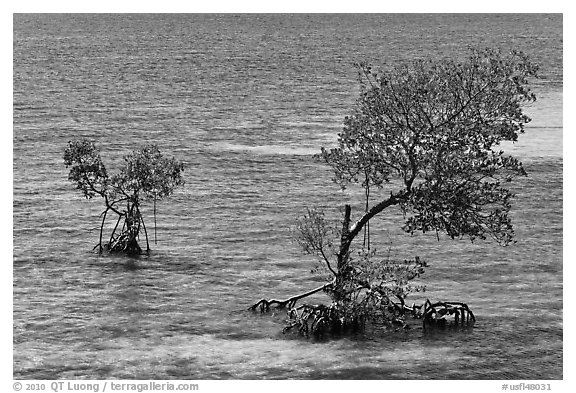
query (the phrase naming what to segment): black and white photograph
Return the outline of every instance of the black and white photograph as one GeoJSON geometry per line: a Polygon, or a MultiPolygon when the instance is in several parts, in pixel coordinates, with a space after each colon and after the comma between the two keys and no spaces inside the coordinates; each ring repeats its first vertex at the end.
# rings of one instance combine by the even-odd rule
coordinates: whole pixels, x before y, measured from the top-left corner
{"type": "MultiPolygon", "coordinates": [[[[333,12],[327,5],[324,12],[236,12],[140,12],[13,12],[12,17],[12,148],[5,147],[12,165],[12,377],[6,391],[211,391],[210,381],[381,381],[369,390],[387,391],[395,381],[463,382],[459,385],[417,385],[447,391],[492,382],[487,392],[518,390],[561,391],[570,372],[564,364],[564,317],[571,309],[564,299],[563,12],[527,12],[520,5],[512,12],[389,12],[333,12]]],[[[354,385],[331,385],[334,391],[352,391],[354,385]]],[[[285,389],[323,390],[323,384],[285,389]]]]}

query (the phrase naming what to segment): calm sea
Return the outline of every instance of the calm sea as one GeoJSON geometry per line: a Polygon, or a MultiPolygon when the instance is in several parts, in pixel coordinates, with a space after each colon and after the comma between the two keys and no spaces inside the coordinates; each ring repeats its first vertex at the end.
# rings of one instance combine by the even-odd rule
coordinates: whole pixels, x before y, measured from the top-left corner
{"type": "MultiPolygon", "coordinates": [[[[95,379],[559,379],[563,377],[562,219],[563,181],[562,132],[562,15],[517,15],[304,15],[14,15],[13,172],[13,289],[14,377],[26,379],[86,378],[95,379]],[[353,62],[364,60],[385,66],[422,56],[459,57],[469,45],[522,49],[541,65],[541,78],[533,87],[540,100],[526,109],[533,120],[517,144],[504,147],[523,160],[530,176],[515,183],[514,219],[518,243],[504,248],[490,242],[471,243],[400,233],[397,212],[382,216],[374,224],[375,244],[401,258],[419,255],[431,264],[425,276],[426,298],[467,301],[479,320],[473,330],[430,335],[418,330],[396,334],[375,334],[319,342],[282,335],[284,314],[258,315],[244,310],[259,298],[288,296],[324,283],[312,270],[316,261],[301,254],[288,234],[295,218],[304,213],[307,206],[323,205],[338,218],[338,208],[348,201],[361,206],[357,191],[342,192],[332,182],[329,170],[311,159],[321,146],[332,146],[358,92],[353,62]],[[124,154],[145,143],[156,142],[162,151],[186,162],[185,187],[157,206],[157,243],[151,256],[139,258],[136,269],[129,269],[125,257],[101,257],[90,252],[97,241],[101,200],[84,201],[69,182],[61,156],[68,140],[84,137],[95,140],[110,171],[118,167],[124,154]]],[[[153,222],[151,206],[144,212],[149,223],[153,222]]]]}

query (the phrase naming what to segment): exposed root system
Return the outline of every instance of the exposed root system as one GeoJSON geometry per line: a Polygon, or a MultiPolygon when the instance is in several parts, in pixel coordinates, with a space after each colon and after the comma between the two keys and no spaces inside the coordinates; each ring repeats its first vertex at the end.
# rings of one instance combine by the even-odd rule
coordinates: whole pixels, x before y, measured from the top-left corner
{"type": "Polygon", "coordinates": [[[270,307],[274,306],[278,309],[283,309],[287,307],[290,309],[294,308],[297,301],[301,299],[316,293],[327,289],[333,287],[333,282],[330,282],[312,290],[307,292],[302,293],[298,295],[293,296],[284,300],[270,299],[271,300],[262,299],[250,307],[249,306],[249,310],[254,311],[258,309],[263,313],[270,311],[270,307]]]}
{"type": "Polygon", "coordinates": [[[422,318],[424,327],[429,326],[438,326],[440,327],[450,325],[451,323],[447,317],[454,316],[453,325],[458,326],[472,326],[475,322],[475,317],[473,313],[469,308],[467,304],[459,302],[438,302],[433,304],[427,299],[423,306],[420,307],[416,317],[422,318]]]}
{"type": "Polygon", "coordinates": [[[363,331],[368,320],[378,320],[387,326],[397,329],[410,329],[406,319],[421,320],[423,329],[440,328],[455,326],[468,327],[473,326],[476,320],[474,314],[464,302],[440,302],[432,303],[427,299],[423,305],[415,305],[389,306],[389,313],[370,314],[357,305],[351,303],[345,304],[338,302],[333,302],[329,305],[317,304],[303,304],[296,306],[297,301],[320,291],[330,289],[334,283],[329,283],[310,291],[282,300],[271,299],[271,300],[262,299],[248,309],[254,311],[258,310],[262,313],[270,311],[271,307],[278,309],[287,309],[287,323],[282,332],[295,331],[299,334],[307,337],[311,335],[317,337],[327,334],[337,334],[363,331]]]}

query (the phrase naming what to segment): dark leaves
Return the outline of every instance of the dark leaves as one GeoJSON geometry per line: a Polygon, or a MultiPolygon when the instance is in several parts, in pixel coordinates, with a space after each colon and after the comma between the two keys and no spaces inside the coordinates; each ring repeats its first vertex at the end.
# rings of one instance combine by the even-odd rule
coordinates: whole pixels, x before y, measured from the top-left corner
{"type": "Polygon", "coordinates": [[[64,162],[67,168],[70,167],[69,179],[76,184],[76,188],[82,191],[86,198],[91,198],[98,195],[109,199],[109,203],[124,199],[138,204],[142,198],[155,199],[161,199],[172,194],[175,188],[184,184],[182,173],[184,169],[184,165],[173,158],[164,158],[156,145],[149,145],[133,152],[124,157],[124,165],[119,172],[109,177],[96,146],[91,140],[70,141],[64,153],[64,162]]]}
{"type": "Polygon", "coordinates": [[[83,194],[86,198],[91,198],[97,195],[104,196],[107,187],[108,177],[106,170],[99,153],[93,142],[85,140],[79,141],[69,141],[64,153],[64,161],[66,168],[70,168],[68,179],[75,184],[77,189],[81,190],[83,194]]]}
{"type": "Polygon", "coordinates": [[[334,181],[344,188],[352,183],[367,188],[374,186],[381,188],[389,183],[400,185],[410,198],[401,205],[407,216],[405,228],[408,232],[421,231],[442,231],[455,238],[467,236],[471,239],[492,237],[505,244],[512,240],[511,222],[507,218],[512,194],[501,185],[526,174],[521,163],[516,159],[494,150],[503,141],[516,141],[530,119],[523,112],[523,104],[534,101],[535,97],[528,87],[529,79],[537,76],[537,68],[522,52],[512,51],[507,54],[495,49],[473,50],[465,61],[441,60],[416,60],[376,74],[368,64],[358,64],[361,93],[352,114],[345,118],[343,131],[339,137],[337,147],[330,150],[322,149],[319,157],[334,169],[334,181]]]}
{"type": "Polygon", "coordinates": [[[175,188],[184,184],[181,174],[184,169],[183,164],[178,162],[173,158],[167,158],[163,157],[158,148],[154,145],[149,145],[135,151],[125,157],[125,166],[121,169],[120,173],[113,177],[113,182],[114,186],[126,194],[141,198],[157,199],[161,199],[172,194],[175,188]]]}

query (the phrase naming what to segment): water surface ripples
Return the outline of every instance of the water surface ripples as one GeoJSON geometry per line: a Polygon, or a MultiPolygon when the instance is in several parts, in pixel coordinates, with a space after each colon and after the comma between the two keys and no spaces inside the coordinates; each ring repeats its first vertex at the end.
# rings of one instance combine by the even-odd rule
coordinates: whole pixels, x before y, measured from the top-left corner
{"type": "MultiPolygon", "coordinates": [[[[86,378],[164,379],[257,378],[408,379],[562,379],[562,202],[563,198],[562,117],[562,21],[559,15],[63,15],[15,15],[14,20],[14,130],[13,134],[14,254],[14,377],[28,379],[86,378]],[[307,206],[322,205],[338,218],[338,208],[350,200],[360,207],[355,191],[342,193],[331,183],[329,170],[311,159],[321,146],[332,146],[357,92],[353,62],[366,59],[389,65],[401,59],[430,56],[459,56],[469,45],[519,47],[541,63],[543,77],[535,87],[540,100],[526,109],[534,120],[518,143],[503,148],[520,157],[531,175],[515,184],[514,219],[519,242],[504,249],[491,243],[438,242],[434,236],[407,236],[398,231],[398,213],[378,218],[373,230],[382,248],[390,246],[399,257],[423,256],[430,264],[425,281],[430,299],[459,299],[470,304],[479,320],[471,331],[431,335],[417,331],[383,336],[378,334],[315,343],[282,335],[283,315],[263,316],[246,312],[246,307],[263,296],[285,297],[321,284],[323,278],[309,272],[314,261],[301,255],[290,239],[289,228],[307,206]],[[111,172],[129,149],[150,142],[186,163],[186,187],[158,206],[158,241],[151,256],[138,259],[135,269],[122,257],[100,257],[89,252],[97,239],[101,202],[82,200],[69,183],[61,156],[68,140],[87,137],[96,141],[111,172]]],[[[152,210],[143,211],[152,223],[152,210]]]]}

